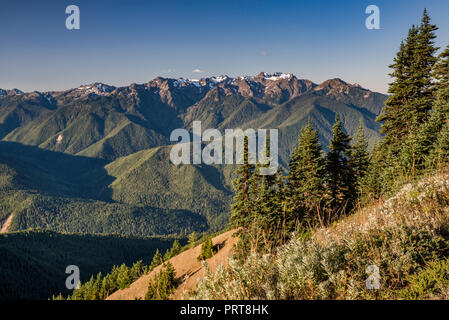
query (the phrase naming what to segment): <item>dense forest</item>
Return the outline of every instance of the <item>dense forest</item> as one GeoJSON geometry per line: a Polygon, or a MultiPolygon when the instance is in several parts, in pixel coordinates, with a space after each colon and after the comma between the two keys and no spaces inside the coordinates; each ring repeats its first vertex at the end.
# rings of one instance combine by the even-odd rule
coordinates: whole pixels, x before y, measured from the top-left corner
{"type": "MultiPolygon", "coordinates": [[[[76,234],[62,234],[51,231],[34,230],[0,234],[0,250],[2,259],[0,259],[0,299],[47,299],[60,292],[66,295],[71,292],[65,288],[65,281],[68,276],[65,272],[67,265],[77,265],[80,270],[80,279],[82,283],[88,282],[90,278],[100,272],[104,274],[113,269],[126,269],[137,261],[142,260],[131,270],[140,270],[140,266],[149,264],[154,254],[159,250],[169,250],[173,243],[174,239],[169,237],[133,238],[118,236],[111,236],[76,234]]],[[[181,239],[181,243],[185,243],[185,240],[181,239]]]]}

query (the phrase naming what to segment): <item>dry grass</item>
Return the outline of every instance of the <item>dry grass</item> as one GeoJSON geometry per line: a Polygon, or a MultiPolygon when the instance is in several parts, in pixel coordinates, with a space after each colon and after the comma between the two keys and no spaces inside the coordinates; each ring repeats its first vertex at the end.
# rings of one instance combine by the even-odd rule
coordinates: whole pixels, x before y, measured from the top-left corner
{"type": "MultiPolygon", "coordinates": [[[[193,291],[196,287],[198,280],[206,275],[206,270],[202,267],[202,263],[197,259],[201,251],[201,245],[185,251],[169,260],[175,269],[176,275],[176,279],[179,284],[175,292],[171,298],[177,300],[183,299],[186,292],[193,291]]],[[[162,266],[158,266],[148,274],[143,276],[131,284],[128,288],[117,291],[107,298],[107,300],[128,300],[143,299],[148,289],[149,281],[161,270],[162,266]]],[[[227,265],[229,256],[231,256],[233,247],[237,239],[232,237],[236,230],[231,230],[212,239],[213,245],[222,247],[213,257],[207,260],[208,267],[214,272],[220,265],[227,265]]]]}
{"type": "Polygon", "coordinates": [[[7,233],[11,224],[13,216],[13,214],[10,214],[4,221],[0,221],[0,234],[5,233],[7,233]]]}
{"type": "Polygon", "coordinates": [[[346,238],[350,237],[354,234],[365,234],[375,229],[390,229],[400,226],[406,227],[411,226],[427,229],[438,229],[449,224],[449,207],[443,205],[449,202],[449,172],[445,171],[432,176],[428,176],[416,183],[410,183],[406,185],[393,197],[385,201],[381,199],[363,208],[356,213],[347,217],[336,223],[331,227],[317,229],[312,238],[321,243],[332,240],[337,243],[342,243],[346,238]]]}

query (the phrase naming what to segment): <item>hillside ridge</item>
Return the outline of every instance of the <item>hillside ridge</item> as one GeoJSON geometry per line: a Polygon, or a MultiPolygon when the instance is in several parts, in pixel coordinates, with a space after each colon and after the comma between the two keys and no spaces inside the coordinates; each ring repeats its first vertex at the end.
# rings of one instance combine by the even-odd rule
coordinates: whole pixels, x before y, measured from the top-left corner
{"type": "MultiPolygon", "coordinates": [[[[179,284],[176,290],[172,295],[172,299],[178,300],[183,299],[185,293],[195,289],[197,284],[198,280],[206,275],[206,270],[202,267],[202,263],[197,259],[201,251],[201,245],[187,250],[169,260],[175,269],[176,275],[175,277],[179,284]]],[[[220,249],[212,258],[205,260],[211,272],[215,272],[219,266],[226,266],[229,258],[232,254],[232,249],[237,240],[233,235],[237,230],[230,230],[219,235],[213,238],[212,242],[214,246],[219,245],[220,249]]],[[[110,295],[106,300],[143,300],[148,289],[149,281],[164,267],[161,265],[152,270],[149,274],[144,275],[134,282],[126,289],[119,290],[110,295]]]]}

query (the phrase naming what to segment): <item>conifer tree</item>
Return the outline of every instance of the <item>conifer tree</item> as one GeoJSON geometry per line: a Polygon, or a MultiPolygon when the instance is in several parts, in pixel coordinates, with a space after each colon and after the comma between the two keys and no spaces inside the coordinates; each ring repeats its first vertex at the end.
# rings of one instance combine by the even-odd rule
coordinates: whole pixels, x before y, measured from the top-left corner
{"type": "Polygon", "coordinates": [[[131,268],[130,269],[130,275],[131,281],[133,281],[137,279],[143,274],[146,269],[146,265],[145,267],[142,260],[138,260],[140,261],[135,262],[131,268]]]}
{"type": "Polygon", "coordinates": [[[391,66],[394,71],[390,74],[394,79],[389,88],[391,95],[387,100],[383,109],[376,121],[382,122],[382,133],[386,133],[379,150],[383,157],[377,164],[383,193],[391,190],[395,182],[416,174],[423,168],[425,159],[432,144],[428,142],[430,136],[435,138],[436,131],[432,123],[435,119],[427,122],[431,113],[433,117],[436,112],[430,113],[435,95],[435,85],[433,81],[433,70],[437,60],[435,54],[438,49],[434,44],[436,26],[432,24],[425,9],[419,28],[414,26],[410,29],[406,42],[402,44],[396,58],[391,66]]]}
{"type": "Polygon", "coordinates": [[[163,263],[163,258],[159,251],[159,249],[157,249],[154,256],[153,257],[152,261],[149,267],[149,271],[153,270],[156,267],[163,263]]]}
{"type": "Polygon", "coordinates": [[[344,212],[351,209],[350,196],[353,186],[352,184],[353,178],[351,170],[349,166],[349,158],[351,150],[350,143],[351,139],[344,131],[338,114],[336,114],[335,123],[333,127],[333,136],[330,142],[329,151],[326,157],[325,162],[326,175],[325,178],[326,186],[329,198],[328,206],[335,212],[344,212]]]}
{"type": "Polygon", "coordinates": [[[174,240],[172,247],[170,250],[170,258],[171,258],[181,253],[182,248],[179,241],[178,240],[174,240]]]}
{"type": "Polygon", "coordinates": [[[150,280],[147,293],[144,298],[146,300],[168,300],[170,296],[175,290],[177,285],[175,279],[176,274],[173,265],[169,262],[164,264],[164,268],[157,274],[156,274],[154,278],[150,280]]]}
{"type": "Polygon", "coordinates": [[[369,163],[368,141],[366,139],[364,132],[363,120],[361,117],[358,130],[354,138],[354,142],[352,146],[352,150],[350,158],[350,166],[352,169],[354,179],[353,184],[355,187],[354,191],[357,191],[352,196],[354,199],[360,195],[361,191],[362,180],[363,180],[368,171],[369,163]]]}
{"type": "Polygon", "coordinates": [[[389,144],[393,143],[396,147],[398,142],[403,142],[413,128],[417,127],[427,120],[431,109],[434,96],[435,88],[432,78],[433,68],[437,60],[435,54],[438,49],[434,44],[435,32],[438,28],[430,23],[430,19],[425,9],[424,11],[421,24],[418,28],[413,25],[409,32],[406,42],[401,44],[400,49],[393,63],[390,67],[394,71],[389,75],[396,80],[391,84],[388,91],[391,95],[387,100],[383,109],[377,120],[382,123],[382,133],[386,133],[385,142],[389,144]]]}
{"type": "Polygon", "coordinates": [[[254,174],[254,165],[249,163],[248,152],[248,139],[245,135],[244,141],[243,156],[243,164],[239,165],[238,169],[236,170],[237,178],[233,181],[233,185],[235,190],[235,194],[233,203],[231,209],[232,212],[230,221],[232,226],[237,227],[247,226],[252,210],[251,192],[250,187],[251,179],[254,174]]]}
{"type": "Polygon", "coordinates": [[[427,13],[427,9],[424,9],[422,20],[418,30],[418,34],[414,53],[414,57],[411,69],[411,83],[416,89],[416,96],[412,96],[413,102],[414,121],[413,126],[419,126],[427,120],[434,100],[435,86],[433,82],[433,74],[434,66],[438,59],[434,56],[439,48],[434,45],[434,39],[436,38],[435,31],[439,29],[434,25],[430,23],[430,18],[427,13]]]}
{"type": "Polygon", "coordinates": [[[383,185],[382,178],[384,177],[383,173],[385,166],[384,162],[385,156],[380,148],[380,144],[376,144],[373,149],[371,155],[369,159],[369,163],[368,168],[366,173],[361,180],[360,185],[360,190],[362,199],[362,202],[367,201],[373,199],[377,199],[380,197],[383,190],[383,185]]]}
{"type": "Polygon", "coordinates": [[[171,294],[175,290],[176,286],[175,275],[175,270],[173,266],[169,261],[165,266],[165,270],[162,272],[159,282],[160,280],[159,287],[159,298],[163,300],[168,300],[171,294]]]}
{"type": "MultiPolygon", "coordinates": [[[[430,154],[432,150],[436,147],[436,142],[441,130],[445,124],[445,120],[449,119],[449,47],[439,55],[440,61],[435,65],[434,72],[434,77],[439,81],[436,85],[437,90],[432,113],[428,121],[418,128],[413,131],[404,147],[402,152],[401,163],[404,168],[411,167],[417,170],[421,170],[428,166],[432,167],[432,160],[430,154]]],[[[431,153],[435,155],[438,153],[431,153]]]]}
{"type": "Polygon", "coordinates": [[[324,192],[323,185],[324,163],[322,156],[322,151],[317,132],[313,129],[309,120],[306,126],[301,130],[297,146],[292,155],[289,165],[290,171],[288,177],[288,187],[289,197],[288,206],[290,211],[305,224],[312,222],[315,212],[320,205],[324,192]]]}
{"type": "Polygon", "coordinates": [[[425,151],[430,150],[426,160],[428,165],[433,167],[434,162],[441,163],[447,163],[446,151],[449,141],[447,141],[448,133],[449,109],[449,46],[447,46],[445,50],[439,56],[439,61],[435,66],[434,75],[438,82],[437,85],[437,90],[434,108],[432,115],[426,127],[428,129],[423,132],[424,140],[422,144],[425,151]]]}
{"type": "Polygon", "coordinates": [[[285,226],[285,222],[284,189],[284,179],[281,167],[274,175],[260,175],[260,169],[269,165],[271,159],[270,142],[268,136],[265,142],[265,153],[269,163],[258,163],[256,166],[256,173],[251,185],[252,192],[257,202],[253,221],[260,232],[262,243],[258,244],[262,246],[268,251],[280,243],[285,226]]]}
{"type": "Polygon", "coordinates": [[[283,229],[287,227],[288,219],[285,213],[285,200],[284,179],[282,170],[280,167],[274,175],[267,176],[263,176],[261,180],[260,193],[260,203],[259,212],[265,239],[265,245],[274,246],[279,243],[284,230],[283,229]]]}
{"type": "Polygon", "coordinates": [[[197,240],[198,242],[198,234],[197,236],[196,232],[193,232],[189,235],[188,240],[188,244],[191,249],[195,244],[197,240]]]}
{"type": "Polygon", "coordinates": [[[177,255],[181,252],[182,248],[178,240],[175,240],[171,248],[165,252],[163,259],[165,261],[167,261],[173,257],[177,255]]]}
{"type": "Polygon", "coordinates": [[[408,34],[406,41],[401,43],[399,51],[394,59],[394,63],[389,66],[393,71],[389,74],[394,80],[390,85],[388,91],[390,95],[386,101],[381,113],[377,118],[377,122],[382,122],[381,133],[386,134],[382,144],[389,145],[399,146],[402,140],[407,136],[412,120],[413,115],[411,111],[412,107],[410,103],[413,95],[413,87],[410,80],[411,72],[411,66],[413,62],[414,54],[417,42],[418,32],[414,24],[408,34]]]}
{"type": "Polygon", "coordinates": [[[201,246],[201,252],[199,256],[198,255],[198,260],[202,261],[210,258],[214,255],[212,240],[213,239],[209,236],[207,236],[201,246]]]}
{"type": "Polygon", "coordinates": [[[100,296],[102,300],[106,299],[109,295],[112,292],[110,283],[108,275],[102,279],[102,283],[101,287],[100,296]]]}
{"type": "Polygon", "coordinates": [[[129,286],[131,280],[128,267],[124,264],[122,264],[119,269],[118,277],[117,278],[117,282],[120,289],[123,289],[129,286]]]}
{"type": "Polygon", "coordinates": [[[428,159],[429,166],[433,168],[440,168],[444,166],[449,164],[449,120],[446,120],[446,123],[444,124],[437,137],[436,144],[435,142],[434,147],[429,156],[428,159]]]}

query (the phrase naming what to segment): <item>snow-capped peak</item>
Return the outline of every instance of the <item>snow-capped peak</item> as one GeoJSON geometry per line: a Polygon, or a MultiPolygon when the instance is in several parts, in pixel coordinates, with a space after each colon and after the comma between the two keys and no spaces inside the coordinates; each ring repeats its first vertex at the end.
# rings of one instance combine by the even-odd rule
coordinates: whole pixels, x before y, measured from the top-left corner
{"type": "Polygon", "coordinates": [[[15,88],[10,90],[0,89],[0,96],[13,95],[20,95],[24,94],[24,92],[18,89],[15,88]]]}
{"type": "Polygon", "coordinates": [[[216,83],[220,83],[229,79],[231,79],[226,75],[221,75],[219,76],[214,76],[210,78],[210,80],[216,83]]]}
{"type": "Polygon", "coordinates": [[[287,73],[276,72],[276,73],[271,74],[265,73],[263,75],[264,80],[275,81],[283,79],[289,79],[293,77],[293,74],[287,73]]]}
{"type": "Polygon", "coordinates": [[[116,89],[114,86],[112,86],[97,82],[89,85],[82,85],[75,89],[78,91],[83,91],[83,93],[88,94],[106,94],[111,92],[116,89]]]}
{"type": "Polygon", "coordinates": [[[251,76],[243,75],[236,78],[236,79],[240,80],[253,81],[254,77],[255,76],[251,76]]]}
{"type": "Polygon", "coordinates": [[[200,82],[200,80],[194,79],[185,79],[181,77],[181,78],[176,79],[173,83],[174,86],[177,87],[189,85],[193,85],[197,87],[201,87],[202,86],[200,82]]]}

